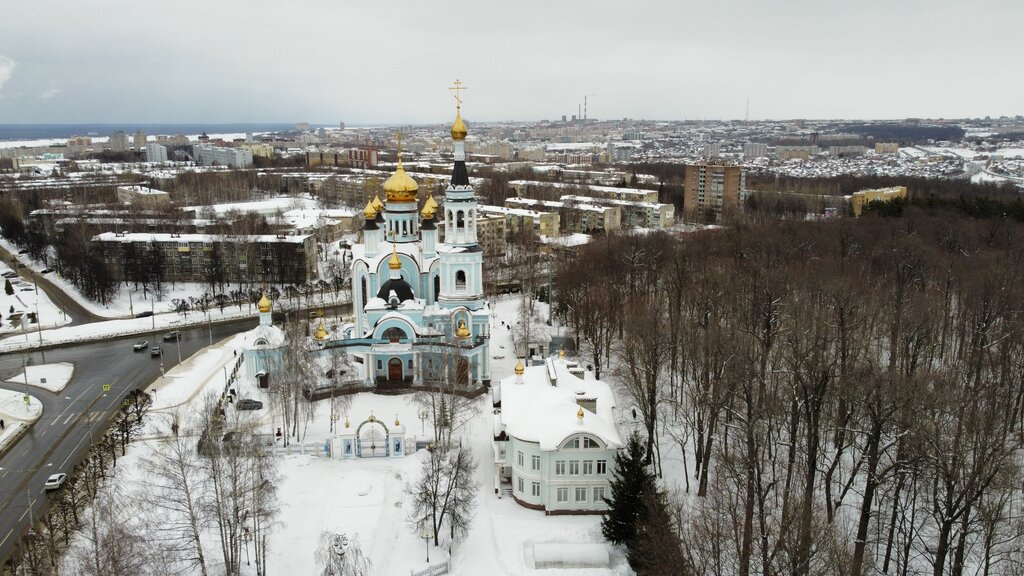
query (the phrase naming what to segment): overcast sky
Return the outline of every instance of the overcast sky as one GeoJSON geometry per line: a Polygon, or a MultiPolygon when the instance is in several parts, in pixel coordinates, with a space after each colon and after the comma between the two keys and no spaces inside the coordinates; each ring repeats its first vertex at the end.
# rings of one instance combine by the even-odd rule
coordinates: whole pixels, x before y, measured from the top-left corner
{"type": "Polygon", "coordinates": [[[207,122],[418,123],[449,121],[453,114],[449,86],[456,77],[468,84],[463,115],[469,120],[533,120],[572,115],[589,93],[589,117],[662,119],[743,118],[748,97],[750,118],[873,118],[994,116],[1024,114],[1024,67],[1021,63],[1024,3],[1017,0],[831,0],[613,1],[521,0],[514,2],[443,0],[346,1],[338,0],[130,0],[6,1],[0,16],[0,123],[138,122],[207,122]]]}

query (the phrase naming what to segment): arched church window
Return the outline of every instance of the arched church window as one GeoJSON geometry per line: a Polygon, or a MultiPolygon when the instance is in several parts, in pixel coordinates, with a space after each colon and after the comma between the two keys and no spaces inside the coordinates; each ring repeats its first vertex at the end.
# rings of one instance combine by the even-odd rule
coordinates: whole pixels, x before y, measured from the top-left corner
{"type": "Polygon", "coordinates": [[[460,270],[456,272],[455,279],[455,284],[456,290],[466,290],[466,275],[464,271],[460,270]]]}
{"type": "Polygon", "coordinates": [[[398,343],[398,341],[407,337],[406,333],[402,329],[395,327],[386,329],[383,333],[383,338],[388,340],[392,343],[398,343]]]}
{"type": "Polygon", "coordinates": [[[434,276],[434,299],[436,302],[439,298],[440,288],[441,283],[440,280],[440,276],[434,276]]]}
{"type": "Polygon", "coordinates": [[[461,210],[456,213],[457,220],[456,225],[456,227],[460,229],[464,227],[464,223],[465,213],[461,210]]]}
{"type": "Polygon", "coordinates": [[[367,285],[367,281],[366,277],[361,277],[361,301],[362,305],[365,305],[367,301],[367,292],[368,290],[367,285]]]}

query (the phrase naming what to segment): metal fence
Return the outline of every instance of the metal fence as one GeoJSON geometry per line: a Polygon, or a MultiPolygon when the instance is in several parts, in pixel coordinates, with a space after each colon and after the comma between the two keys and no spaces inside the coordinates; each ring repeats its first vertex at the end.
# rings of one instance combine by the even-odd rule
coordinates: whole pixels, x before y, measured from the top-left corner
{"type": "Polygon", "coordinates": [[[449,560],[446,560],[440,563],[433,564],[420,571],[410,571],[411,576],[436,576],[446,574],[449,572],[449,560]]]}

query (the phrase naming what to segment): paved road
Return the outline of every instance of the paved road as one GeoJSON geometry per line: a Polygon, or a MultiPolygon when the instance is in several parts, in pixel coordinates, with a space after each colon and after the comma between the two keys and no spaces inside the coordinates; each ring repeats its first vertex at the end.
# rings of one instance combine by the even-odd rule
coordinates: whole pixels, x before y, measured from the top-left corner
{"type": "MultiPolygon", "coordinates": [[[[49,496],[41,489],[46,478],[53,473],[70,471],[87,454],[91,435],[102,431],[125,395],[132,389],[147,387],[159,374],[159,360],[144,352],[132,352],[132,343],[140,337],[129,337],[48,350],[0,355],[0,388],[24,392],[25,387],[4,381],[21,373],[23,361],[35,365],[69,361],[75,365],[74,375],[64,390],[56,394],[40,389],[30,390],[43,404],[43,415],[0,461],[0,561],[5,560],[19,537],[28,526],[30,497],[32,502],[32,514],[37,518],[46,510],[49,496]],[[102,384],[111,384],[111,392],[103,393],[102,384]]],[[[209,344],[208,326],[182,330],[180,344],[182,361],[209,344]]],[[[250,319],[214,325],[212,329],[214,341],[254,327],[258,320],[250,319]]],[[[162,342],[158,333],[147,336],[151,344],[157,343],[163,347],[165,370],[178,363],[177,348],[173,342],[162,342]]]]}
{"type": "Polygon", "coordinates": [[[0,258],[22,277],[33,282],[48,295],[51,301],[72,317],[70,325],[74,326],[107,319],[90,312],[74,299],[70,297],[62,290],[58,288],[44,275],[39,274],[27,267],[17,268],[16,256],[0,246],[0,258]]]}

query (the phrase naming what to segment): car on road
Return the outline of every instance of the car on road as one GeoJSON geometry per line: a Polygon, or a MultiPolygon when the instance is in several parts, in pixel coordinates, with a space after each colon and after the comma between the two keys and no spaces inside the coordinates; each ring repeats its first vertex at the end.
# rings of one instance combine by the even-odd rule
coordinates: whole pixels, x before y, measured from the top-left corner
{"type": "Polygon", "coordinates": [[[47,274],[53,272],[53,269],[48,267],[40,271],[40,274],[47,274]]]}
{"type": "Polygon", "coordinates": [[[12,270],[3,273],[2,276],[9,279],[18,277],[18,274],[12,270]]]}
{"type": "Polygon", "coordinates": [[[181,333],[178,329],[165,334],[163,337],[163,341],[172,341],[180,339],[181,333]]]}
{"type": "Polygon", "coordinates": [[[236,410],[257,410],[262,409],[263,403],[260,401],[252,399],[240,399],[236,404],[236,410]]]}
{"type": "Polygon", "coordinates": [[[133,345],[133,351],[140,351],[145,350],[148,346],[148,340],[140,340],[133,345]]]}
{"type": "Polygon", "coordinates": [[[156,346],[150,348],[150,353],[151,357],[158,357],[162,355],[162,352],[160,347],[156,346]]]}
{"type": "Polygon", "coordinates": [[[20,255],[28,254],[29,250],[27,249],[21,249],[23,250],[19,250],[18,253],[20,255]]]}
{"type": "Polygon", "coordinates": [[[143,318],[153,316],[153,311],[145,311],[135,314],[135,318],[143,318]]]}
{"type": "Polygon", "coordinates": [[[44,489],[48,491],[56,490],[60,488],[65,482],[67,478],[67,474],[62,473],[50,475],[44,485],[44,489]]]}

